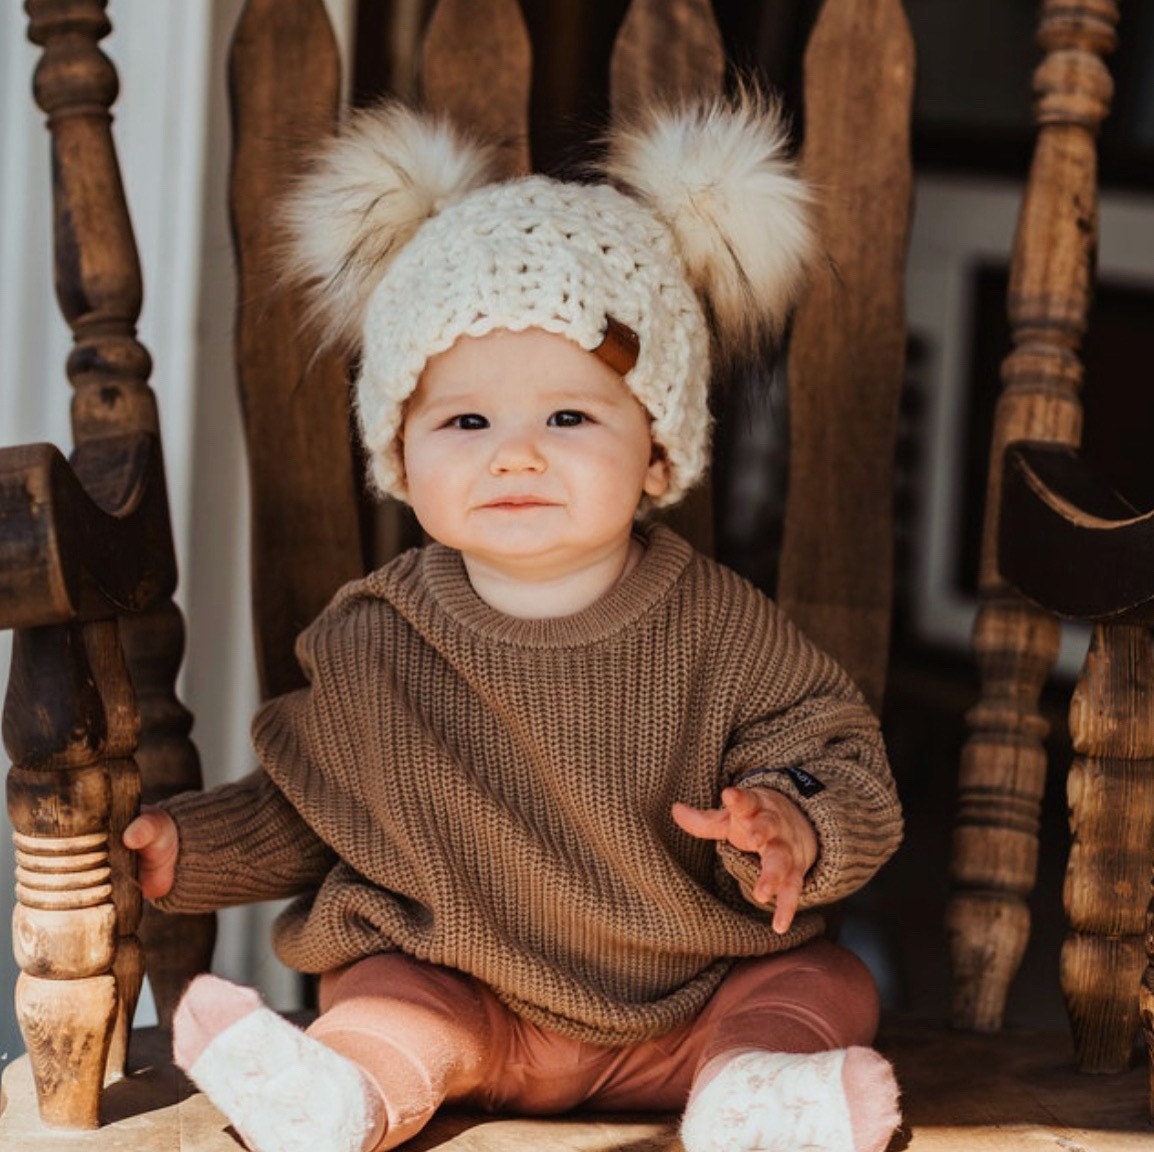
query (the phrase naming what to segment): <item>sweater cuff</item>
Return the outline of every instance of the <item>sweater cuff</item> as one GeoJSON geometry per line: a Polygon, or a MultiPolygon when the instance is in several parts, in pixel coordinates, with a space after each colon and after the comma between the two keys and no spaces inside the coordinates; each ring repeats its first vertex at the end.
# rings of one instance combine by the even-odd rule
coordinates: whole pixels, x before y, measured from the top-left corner
{"type": "Polygon", "coordinates": [[[196,913],[290,895],[300,890],[304,867],[316,853],[309,849],[324,849],[309,830],[276,810],[289,804],[263,773],[254,773],[243,780],[206,791],[185,792],[158,805],[172,817],[177,827],[179,842],[174,884],[168,895],[154,903],[165,912],[196,913]],[[282,861],[294,861],[288,876],[282,861]]]}
{"type": "Polygon", "coordinates": [[[827,787],[818,774],[796,767],[748,771],[735,782],[737,787],[773,789],[784,794],[799,807],[814,827],[818,842],[817,859],[806,875],[801,896],[801,907],[823,906],[840,901],[866,884],[891,854],[901,835],[901,822],[881,785],[874,787],[870,781],[860,780],[850,797],[844,785],[827,787]]]}
{"type": "MultiPolygon", "coordinates": [[[[742,850],[725,841],[720,841],[717,846],[720,859],[727,872],[737,881],[745,898],[759,908],[772,909],[773,905],[756,900],[752,892],[760,873],[760,858],[756,853],[742,850]]],[[[794,785],[802,795],[812,795],[824,790],[824,785],[802,769],[749,770],[735,779],[730,786],[751,789],[772,787],[786,795],[812,823],[812,819],[806,807],[798,801],[798,797],[786,788],[766,783],[767,778],[784,774],[792,779],[795,772],[800,776],[801,781],[794,780],[794,785]]],[[[818,858],[808,871],[804,879],[802,897],[804,903],[812,905],[818,901],[804,899],[811,886],[810,879],[817,869],[821,858],[821,830],[815,827],[815,832],[818,842],[818,858]]]]}

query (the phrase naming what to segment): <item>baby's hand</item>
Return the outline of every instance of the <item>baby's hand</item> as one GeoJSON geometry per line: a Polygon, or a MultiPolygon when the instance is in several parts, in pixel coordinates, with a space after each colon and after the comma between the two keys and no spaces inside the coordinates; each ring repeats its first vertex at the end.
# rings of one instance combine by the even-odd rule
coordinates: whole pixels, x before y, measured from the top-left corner
{"type": "Polygon", "coordinates": [[[175,866],[179,850],[178,828],[171,816],[159,809],[145,806],[139,815],[126,828],[122,837],[124,845],[138,854],[140,884],[143,895],[150,900],[162,898],[172,889],[175,876],[175,866]]]}
{"type": "Polygon", "coordinates": [[[775,899],[773,926],[774,932],[785,933],[791,925],[799,903],[805,875],[816,860],[818,847],[814,828],[801,809],[782,793],[772,789],[729,787],[720,794],[723,807],[710,810],[698,809],[682,803],[674,803],[672,810],[673,819],[684,831],[699,838],[726,841],[739,850],[756,853],[761,860],[760,873],[753,890],[753,898],[764,905],[775,899]]]}

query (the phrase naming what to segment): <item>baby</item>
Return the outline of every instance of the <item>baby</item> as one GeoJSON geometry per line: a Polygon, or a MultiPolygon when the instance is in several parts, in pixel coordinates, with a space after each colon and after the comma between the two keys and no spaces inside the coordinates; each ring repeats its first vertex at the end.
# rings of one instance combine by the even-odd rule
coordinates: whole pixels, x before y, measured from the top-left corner
{"type": "Polygon", "coordinates": [[[146,897],[175,912],[295,895],[276,926],[276,950],[288,965],[319,976],[319,1018],[303,1033],[269,1010],[252,991],[206,975],[191,983],[174,1020],[174,1055],[255,1152],[367,1152],[403,1144],[446,1102],[516,1114],[678,1108],[686,1152],[882,1152],[899,1121],[895,1076],[871,1045],[879,1014],[874,984],[860,960],[825,938],[821,908],[859,889],[897,848],[902,819],[876,721],[847,676],[749,584],[638,513],[677,502],[707,467],[711,363],[751,353],[783,323],[812,253],[806,193],[790,165],[775,108],[753,95],[659,115],[611,142],[603,183],[493,179],[489,154],[438,122],[392,104],[360,115],[323,155],[288,205],[294,272],[309,283],[327,337],[358,348],[357,414],[375,488],[409,502],[431,542],[343,589],[297,642],[308,687],[265,704],[253,723],[260,768],[244,780],[146,809],[126,830],[146,897]]]}

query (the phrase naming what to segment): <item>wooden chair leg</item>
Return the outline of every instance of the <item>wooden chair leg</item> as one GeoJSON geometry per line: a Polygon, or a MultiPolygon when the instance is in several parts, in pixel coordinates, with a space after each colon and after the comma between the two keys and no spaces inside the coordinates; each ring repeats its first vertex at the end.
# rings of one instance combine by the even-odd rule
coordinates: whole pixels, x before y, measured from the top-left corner
{"type": "Polygon", "coordinates": [[[1073,1031],[1079,1067],[1088,1072],[1119,1072],[1129,1067],[1139,1026],[1139,992],[1147,962],[1144,940],[1150,868],[1150,846],[1154,841],[1154,638],[1146,627],[1136,626],[1095,627],[1091,648],[1070,707],[1070,729],[1075,755],[1068,779],[1068,798],[1073,839],[1063,893],[1069,929],[1061,954],[1061,980],[1073,1031]]]}
{"type": "MultiPolygon", "coordinates": [[[[141,802],[152,803],[182,791],[200,789],[203,785],[198,753],[190,737],[194,717],[175,695],[174,685],[184,653],[185,635],[183,616],[171,600],[146,613],[121,619],[119,629],[139,711],[141,728],[136,757],[141,772],[141,802]]],[[[178,915],[163,913],[149,905],[144,908],[138,932],[146,957],[148,978],[161,1026],[168,1029],[179,997],[193,976],[210,968],[216,936],[216,914],[178,915]]]]}
{"type": "Polygon", "coordinates": [[[983,684],[982,699],[967,717],[972,733],[963,750],[951,872],[954,889],[947,911],[947,927],[953,971],[953,1021],[955,1026],[980,1031],[1000,1030],[1010,983],[1016,973],[1029,938],[1030,918],[1027,900],[1036,880],[1041,801],[1047,772],[1043,742],[1047,727],[1037,708],[1041,686],[1058,652],[1059,630],[1054,618],[1008,596],[985,603],[978,617],[973,642],[983,684]]]}
{"type": "Polygon", "coordinates": [[[1148,905],[1146,920],[1146,950],[1147,962],[1140,989],[1140,1010],[1143,1032],[1147,1050],[1149,1075],[1149,1109],[1150,1117],[1154,1122],[1154,895],[1148,905]]]}
{"type": "Polygon", "coordinates": [[[13,947],[20,970],[15,1009],[33,1069],[42,1121],[52,1127],[96,1128],[118,1000],[114,963],[117,952],[117,933],[109,845],[114,801],[110,774],[100,760],[107,720],[77,626],[54,626],[17,631],[4,720],[5,743],[14,763],[8,778],[8,806],[17,852],[17,901],[13,921],[13,947]]]}
{"type": "Polygon", "coordinates": [[[1004,385],[995,416],[982,550],[980,583],[983,601],[975,632],[975,649],[983,677],[981,701],[969,716],[972,734],[963,754],[953,868],[955,891],[947,916],[954,971],[954,1023],[959,1026],[991,1031],[1001,1026],[1007,988],[1017,968],[1030,926],[1025,899],[1035,880],[1039,804],[1045,771],[1037,696],[1057,652],[1058,624],[1017,596],[1001,576],[998,556],[1003,456],[1010,442],[1028,441],[1077,447],[1081,439],[1081,365],[1078,352],[1087,321],[1096,242],[1096,131],[1109,110],[1113,84],[1103,58],[1116,46],[1117,0],[1043,0],[1038,37],[1045,55],[1034,76],[1037,141],[1015,239],[1008,300],[1013,346],[1001,369],[1004,385]]]}
{"type": "Polygon", "coordinates": [[[108,775],[110,800],[108,849],[112,884],[112,900],[116,916],[116,940],[112,969],[117,991],[117,1007],[105,1071],[105,1082],[121,1078],[126,1071],[132,1022],[144,978],[144,954],[137,934],[144,902],[136,878],[136,857],[122,846],[121,833],[139,810],[141,788],[140,773],[133,757],[140,724],[133,689],[121,647],[116,620],[89,623],[82,628],[88,663],[100,694],[105,720],[104,768],[108,775]]]}
{"type": "MultiPolygon", "coordinates": [[[[119,88],[115,69],[98,45],[111,29],[106,13],[107,0],[27,0],[30,39],[44,49],[33,79],[37,103],[47,115],[53,153],[56,274],[59,303],[75,339],[67,370],[73,388],[72,425],[77,448],[126,433],[147,432],[160,436],[156,400],[148,382],[152,359],[135,335],[142,294],[139,262],[113,141],[109,111],[119,88]]],[[[192,718],[176,699],[173,688],[183,651],[183,623],[171,600],[142,615],[121,621],[121,634],[143,720],[139,758],[147,800],[201,786],[196,753],[188,738],[192,718]]],[[[173,919],[149,910],[146,919],[153,990],[164,1023],[183,984],[210,962],[216,921],[210,916],[173,919]]],[[[113,893],[124,934],[115,967],[122,984],[123,1007],[112,1051],[110,1075],[123,1066],[127,1023],[140,986],[140,957],[136,934],[141,917],[139,892],[129,878],[113,893]]],[[[111,819],[118,828],[135,808],[141,788],[129,752],[111,752],[113,787],[111,819]]],[[[87,474],[81,478],[89,494],[116,502],[103,487],[104,476],[87,474]]],[[[116,835],[111,849],[115,874],[128,878],[131,862],[121,856],[116,835]]],[[[131,744],[135,744],[138,721],[132,705],[131,744]]],[[[119,642],[103,648],[121,661],[119,642]]],[[[111,702],[120,689],[104,692],[111,702]]]]}

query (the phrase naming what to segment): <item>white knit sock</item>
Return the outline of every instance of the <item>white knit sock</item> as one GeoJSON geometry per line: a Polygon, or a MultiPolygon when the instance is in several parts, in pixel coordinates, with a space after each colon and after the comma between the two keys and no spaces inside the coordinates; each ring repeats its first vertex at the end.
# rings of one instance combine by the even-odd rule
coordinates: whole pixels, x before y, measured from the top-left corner
{"type": "Polygon", "coordinates": [[[692,1095],[682,1121],[681,1138],[686,1152],[859,1152],[882,1150],[900,1119],[897,1109],[897,1087],[887,1061],[871,1049],[853,1048],[806,1054],[791,1054],[757,1051],[741,1053],[729,1059],[701,1089],[692,1095]],[[879,1121],[871,1115],[869,1123],[873,1130],[855,1133],[843,1077],[847,1056],[855,1067],[854,1080],[860,1079],[857,1067],[871,1080],[880,1098],[868,1109],[885,1117],[879,1121]]]}
{"type": "Polygon", "coordinates": [[[188,1070],[191,1079],[233,1125],[251,1152],[367,1152],[382,1124],[383,1110],[379,1095],[357,1065],[304,1033],[266,1007],[259,1007],[215,1036],[188,1070]]]}

